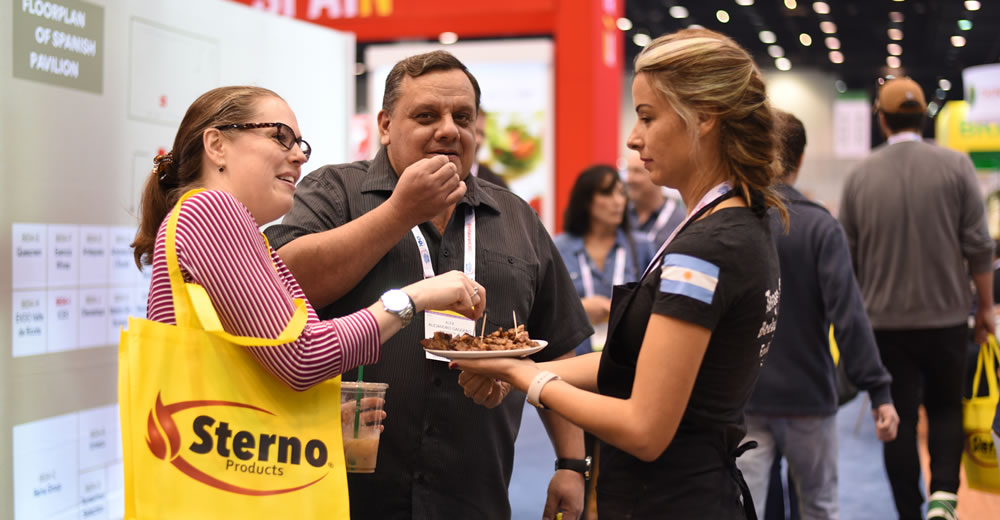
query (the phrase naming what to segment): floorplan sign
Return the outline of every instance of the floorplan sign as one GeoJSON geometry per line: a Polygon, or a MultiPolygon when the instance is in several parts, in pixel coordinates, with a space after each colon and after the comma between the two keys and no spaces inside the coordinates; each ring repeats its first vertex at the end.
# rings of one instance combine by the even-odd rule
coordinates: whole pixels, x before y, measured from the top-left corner
{"type": "Polygon", "coordinates": [[[99,93],[103,91],[103,50],[102,41],[104,21],[104,7],[77,0],[14,0],[13,5],[13,67],[14,77],[99,93]]]}

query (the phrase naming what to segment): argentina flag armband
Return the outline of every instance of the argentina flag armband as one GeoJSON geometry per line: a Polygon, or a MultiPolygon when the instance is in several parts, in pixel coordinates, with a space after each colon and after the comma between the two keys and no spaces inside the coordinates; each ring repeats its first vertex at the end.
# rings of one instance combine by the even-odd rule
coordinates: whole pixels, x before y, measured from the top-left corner
{"type": "Polygon", "coordinates": [[[720,269],[715,264],[689,255],[679,254],[669,254],[664,256],[662,263],[660,284],[659,289],[661,293],[681,295],[710,305],[712,301],[718,281],[720,269]]]}

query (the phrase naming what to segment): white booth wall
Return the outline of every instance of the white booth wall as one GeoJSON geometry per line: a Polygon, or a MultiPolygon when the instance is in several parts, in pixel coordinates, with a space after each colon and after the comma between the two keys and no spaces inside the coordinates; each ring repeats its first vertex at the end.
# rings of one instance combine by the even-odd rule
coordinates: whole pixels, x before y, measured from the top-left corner
{"type": "Polygon", "coordinates": [[[121,461],[117,409],[117,331],[125,316],[144,314],[147,282],[131,262],[128,243],[135,230],[138,195],[157,152],[169,150],[184,110],[198,95],[217,86],[248,83],[273,89],[288,102],[314,152],[305,172],[317,165],[348,160],[347,125],[354,108],[355,37],[223,0],[0,0],[0,27],[13,28],[7,51],[0,53],[0,97],[0,169],[3,181],[0,197],[0,411],[0,519],[122,518],[121,461]],[[50,38],[56,32],[84,36],[89,44],[72,52],[56,46],[50,38]],[[80,252],[86,236],[105,252],[96,264],[80,252]],[[61,57],[59,74],[44,69],[41,53],[61,57]],[[82,317],[85,305],[104,306],[82,317]],[[67,8],[66,15],[56,16],[53,6],[67,8]]]}

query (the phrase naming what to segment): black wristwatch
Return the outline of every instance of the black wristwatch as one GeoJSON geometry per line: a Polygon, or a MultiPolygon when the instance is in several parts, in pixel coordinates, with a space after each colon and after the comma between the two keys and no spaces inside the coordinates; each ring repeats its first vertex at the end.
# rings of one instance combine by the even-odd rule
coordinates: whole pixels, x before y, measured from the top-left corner
{"type": "Polygon", "coordinates": [[[591,466],[592,460],[590,456],[585,457],[587,458],[580,459],[557,458],[555,462],[555,470],[565,469],[575,471],[583,475],[585,480],[589,480],[591,473],[591,466]]]}

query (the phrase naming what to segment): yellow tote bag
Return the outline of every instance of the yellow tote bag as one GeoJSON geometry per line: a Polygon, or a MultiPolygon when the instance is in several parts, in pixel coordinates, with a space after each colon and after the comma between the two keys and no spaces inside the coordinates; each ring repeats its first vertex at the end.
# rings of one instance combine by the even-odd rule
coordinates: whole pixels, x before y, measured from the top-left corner
{"type": "Polygon", "coordinates": [[[980,347],[976,371],[973,379],[972,398],[963,400],[963,422],[965,433],[965,439],[962,456],[962,460],[969,488],[1000,494],[1000,468],[997,463],[996,449],[991,434],[993,418],[1000,397],[995,363],[1000,357],[1000,348],[995,337],[991,335],[986,343],[980,347]],[[988,395],[983,396],[977,395],[982,377],[987,379],[988,395]]]}
{"type": "Polygon", "coordinates": [[[293,391],[259,364],[244,346],[273,346],[294,341],[305,327],[307,312],[304,301],[296,301],[297,310],[282,334],[275,339],[232,336],[224,331],[203,287],[183,282],[176,256],[175,231],[180,206],[194,191],[184,195],[171,215],[167,231],[166,248],[177,326],[131,317],[127,329],[122,331],[119,353],[119,395],[125,467],[126,519],[333,519],[350,518],[339,409],[340,377],[335,378],[303,392],[293,391]]]}

